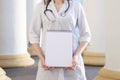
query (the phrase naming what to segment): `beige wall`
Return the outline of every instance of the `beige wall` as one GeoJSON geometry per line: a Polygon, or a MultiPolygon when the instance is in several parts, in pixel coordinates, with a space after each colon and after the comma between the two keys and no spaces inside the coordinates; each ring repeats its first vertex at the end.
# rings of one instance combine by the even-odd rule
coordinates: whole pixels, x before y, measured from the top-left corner
{"type": "Polygon", "coordinates": [[[105,0],[105,18],[106,26],[105,24],[106,28],[106,31],[107,35],[106,33],[107,43],[106,41],[107,45],[107,47],[106,54],[107,52],[106,59],[106,63],[105,67],[108,69],[116,71],[120,71],[120,62],[119,64],[120,60],[120,0],[105,0]]]}
{"type": "Polygon", "coordinates": [[[83,5],[83,6],[85,10],[86,16],[87,16],[88,22],[89,23],[92,34],[92,46],[89,46],[87,50],[87,51],[92,52],[101,53],[105,53],[105,33],[104,18],[104,0],[91,0],[93,1],[89,0],[84,0],[83,5]]]}

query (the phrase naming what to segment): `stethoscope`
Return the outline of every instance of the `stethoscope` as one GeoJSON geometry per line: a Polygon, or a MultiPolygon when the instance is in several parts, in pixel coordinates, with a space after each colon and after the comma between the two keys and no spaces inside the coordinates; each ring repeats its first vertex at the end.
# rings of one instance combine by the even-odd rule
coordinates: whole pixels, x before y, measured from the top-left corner
{"type": "MultiPolygon", "coordinates": [[[[44,9],[44,13],[49,21],[54,22],[56,21],[56,17],[52,10],[47,8],[49,7],[48,6],[50,2],[46,5],[45,11],[44,9]]],[[[70,4],[69,0],[67,0],[68,4],[68,6],[66,10],[61,14],[62,17],[66,16],[67,11],[69,10],[70,4]]]]}

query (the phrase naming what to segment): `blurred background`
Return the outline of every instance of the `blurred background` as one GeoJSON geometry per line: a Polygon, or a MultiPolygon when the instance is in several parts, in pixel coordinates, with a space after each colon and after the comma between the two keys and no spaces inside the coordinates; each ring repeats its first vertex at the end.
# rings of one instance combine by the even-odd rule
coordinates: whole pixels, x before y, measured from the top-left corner
{"type": "MultiPolygon", "coordinates": [[[[92,34],[92,39],[91,43],[83,53],[83,57],[85,65],[87,79],[90,80],[120,80],[120,63],[119,65],[120,59],[119,49],[120,47],[120,14],[119,16],[120,12],[119,6],[120,0],[75,0],[82,4],[89,24],[92,34]]],[[[37,71],[38,59],[34,50],[32,47],[27,48],[27,34],[30,24],[33,12],[36,6],[41,0],[0,0],[0,80],[35,80],[36,75],[37,71]]]]}

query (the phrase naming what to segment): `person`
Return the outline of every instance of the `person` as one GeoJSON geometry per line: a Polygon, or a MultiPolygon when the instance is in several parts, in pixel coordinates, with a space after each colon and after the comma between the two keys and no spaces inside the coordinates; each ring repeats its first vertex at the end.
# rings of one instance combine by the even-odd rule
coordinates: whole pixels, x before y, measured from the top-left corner
{"type": "Polygon", "coordinates": [[[74,0],[45,0],[37,4],[37,5],[34,12],[31,24],[31,26],[29,30],[29,42],[33,47],[37,54],[39,58],[38,69],[36,80],[86,80],[85,71],[84,65],[82,57],[82,53],[89,43],[91,39],[91,33],[88,24],[83,7],[82,6],[80,3],[74,0]],[[45,61],[45,54],[44,56],[45,48],[45,42],[46,38],[45,38],[47,30],[72,30],[73,38],[73,46],[74,48],[73,53],[72,66],[68,67],[61,68],[57,68],[49,66],[46,66],[45,61]],[[75,28],[79,28],[79,31],[80,37],[78,37],[76,31],[75,33],[75,28]]]}

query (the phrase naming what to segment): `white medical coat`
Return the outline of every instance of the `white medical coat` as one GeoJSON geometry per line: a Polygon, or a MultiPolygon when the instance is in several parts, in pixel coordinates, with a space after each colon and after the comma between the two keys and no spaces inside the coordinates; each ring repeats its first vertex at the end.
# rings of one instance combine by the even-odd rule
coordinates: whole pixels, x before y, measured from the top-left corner
{"type": "MultiPolygon", "coordinates": [[[[77,2],[73,0],[70,0],[70,5],[69,9],[64,17],[60,15],[64,13],[68,6],[68,4],[67,0],[64,3],[59,11],[58,12],[54,4],[54,1],[52,0],[49,5],[48,8],[48,9],[52,10],[56,18],[56,21],[54,22],[52,22],[49,20],[48,19],[44,13],[45,7],[44,2],[39,3],[36,7],[32,20],[31,25],[29,32],[29,42],[32,44],[36,43],[40,43],[40,38],[42,39],[41,42],[41,47],[44,53],[45,51],[45,40],[46,31],[49,30],[72,30],[73,32],[73,40],[74,38],[73,45],[73,53],[74,53],[76,49],[80,42],[85,41],[86,41],[90,42],[91,36],[90,30],[87,22],[83,8],[80,3],[77,2]],[[75,29],[78,27],[80,36],[78,38],[78,32],[77,34],[75,29]],[[41,34],[42,32],[42,36],[40,36],[41,34]]],[[[52,70],[44,70],[41,66],[40,62],[39,60],[38,69],[36,80],[86,80],[84,65],[83,60],[81,54],[80,56],[77,64],[77,68],[74,70],[66,70],[63,68],[56,68],[52,70]]]]}

